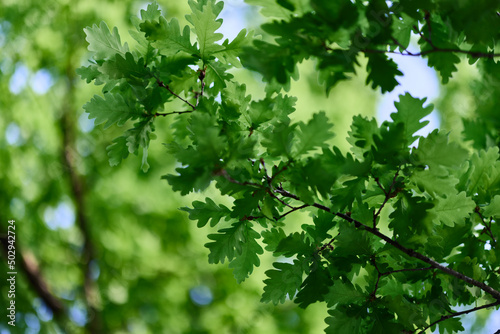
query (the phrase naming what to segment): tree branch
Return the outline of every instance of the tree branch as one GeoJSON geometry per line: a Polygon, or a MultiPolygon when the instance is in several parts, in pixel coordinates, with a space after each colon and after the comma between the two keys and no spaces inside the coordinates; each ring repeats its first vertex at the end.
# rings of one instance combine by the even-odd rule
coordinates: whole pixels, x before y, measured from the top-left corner
{"type": "MultiPolygon", "coordinates": [[[[356,228],[362,228],[372,234],[383,240],[387,243],[403,252],[409,256],[420,260],[445,273],[455,277],[471,285],[476,286],[496,299],[500,301],[500,292],[492,288],[486,284],[473,279],[465,275],[450,268],[444,266],[432,259],[412,249],[407,248],[377,230],[377,229],[364,224],[343,213],[333,211],[329,208],[323,205],[316,203],[310,205],[330,213],[346,221],[354,224],[356,228]]],[[[275,190],[275,191],[283,196],[292,198],[300,201],[299,197],[287,191],[280,187],[275,190]]]]}
{"type": "MultiPolygon", "coordinates": [[[[46,306],[50,309],[56,318],[61,318],[66,316],[65,308],[61,300],[51,293],[47,283],[41,273],[33,254],[21,251],[18,244],[16,245],[16,252],[21,255],[20,267],[27,279],[33,289],[42,300],[46,306]]],[[[6,256],[8,251],[7,247],[8,245],[6,233],[5,234],[0,235],[0,241],[3,246],[3,250],[6,256]]]]}
{"type": "Polygon", "coordinates": [[[458,316],[474,312],[483,309],[500,305],[500,300],[495,301],[495,302],[478,307],[473,308],[468,310],[458,312],[445,316],[443,316],[438,320],[430,324],[421,331],[420,330],[419,334],[424,334],[426,330],[442,321],[458,316]]]}
{"type": "Polygon", "coordinates": [[[86,326],[91,333],[101,333],[101,323],[96,305],[99,298],[98,288],[92,278],[90,265],[92,260],[96,259],[96,253],[89,222],[86,215],[85,194],[84,183],[81,176],[77,171],[75,164],[76,153],[75,146],[75,123],[74,116],[77,112],[71,107],[73,104],[75,87],[73,77],[75,72],[69,61],[66,70],[66,74],[69,79],[67,89],[66,98],[62,107],[62,115],[60,121],[60,128],[62,135],[62,158],[69,181],[70,191],[75,204],[76,216],[76,223],[82,235],[83,243],[83,251],[81,256],[82,264],[84,295],[89,319],[86,326]]]}
{"type": "Polygon", "coordinates": [[[376,297],[376,293],[378,289],[379,282],[381,278],[381,277],[401,272],[421,271],[435,269],[434,267],[430,266],[431,267],[417,268],[412,268],[402,269],[385,272],[381,272],[378,267],[376,262],[376,258],[374,257],[373,256],[372,261],[372,262],[378,274],[378,275],[374,290],[370,294],[374,300],[376,297]]]}

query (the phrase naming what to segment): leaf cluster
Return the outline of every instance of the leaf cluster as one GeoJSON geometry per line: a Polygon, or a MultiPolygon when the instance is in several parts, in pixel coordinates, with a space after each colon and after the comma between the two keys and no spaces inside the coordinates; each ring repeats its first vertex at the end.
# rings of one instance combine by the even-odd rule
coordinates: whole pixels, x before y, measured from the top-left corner
{"type": "MultiPolygon", "coordinates": [[[[184,209],[200,228],[208,224],[217,231],[208,235],[209,263],[228,263],[237,281],[242,283],[259,264],[264,250],[277,257],[272,269],[267,270],[262,301],[277,304],[293,299],[301,308],[320,301],[329,306],[326,333],[411,333],[438,326],[441,332],[462,330],[461,322],[452,315],[454,306],[473,305],[478,299],[492,307],[500,304],[497,242],[500,232],[496,222],[500,214],[500,154],[496,145],[473,151],[449,139],[448,133],[436,129],[424,138],[416,134],[428,123],[422,119],[431,113],[433,106],[407,93],[400,96],[390,120],[379,125],[375,120],[355,115],[348,135],[349,153],[330,144],[334,127],[324,111],[315,112],[307,122],[292,120],[296,99],[281,92],[296,75],[296,63],[312,57],[317,59],[319,73],[328,90],[355,72],[360,53],[367,57],[367,84],[388,92],[398,84],[395,77],[401,74],[387,52],[417,56],[407,50],[412,32],[420,36],[421,53],[447,82],[456,68],[458,49],[471,42],[474,48],[490,47],[489,38],[495,38],[498,30],[478,35],[477,31],[454,20],[442,20],[454,8],[431,1],[306,1],[292,0],[272,2],[248,1],[264,7],[264,12],[279,19],[261,27],[276,41],[255,40],[243,30],[231,43],[217,32],[222,22],[219,17],[223,4],[212,0],[190,1],[189,25],[181,30],[177,20],[162,17],[156,4],[151,4],[136,22],[136,49],[121,43],[116,28],[111,33],[105,24],[86,29],[89,50],[93,52],[93,64],[78,70],[83,79],[104,85],[102,97],[96,96],[83,107],[98,124],[122,126],[131,120],[138,121],[107,149],[112,165],[143,147],[143,169],[147,169],[147,151],[157,117],[171,115],[173,132],[168,149],[179,165],[174,173],[163,176],[174,190],[184,195],[213,185],[232,203],[229,207],[208,198],[184,209]],[[261,72],[268,84],[266,97],[257,101],[247,94],[245,84],[237,83],[227,70],[242,64],[245,68],[261,72]],[[297,232],[285,233],[288,214],[305,210],[312,218],[312,224],[303,224],[297,232]],[[444,307],[432,308],[436,301],[444,307]]],[[[466,51],[472,60],[483,57],[466,51]]]]}

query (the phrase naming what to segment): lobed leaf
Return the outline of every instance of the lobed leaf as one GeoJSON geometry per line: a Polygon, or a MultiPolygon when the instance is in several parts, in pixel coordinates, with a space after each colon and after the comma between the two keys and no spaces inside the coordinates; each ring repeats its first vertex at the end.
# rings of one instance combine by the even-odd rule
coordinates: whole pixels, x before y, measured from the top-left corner
{"type": "Polygon", "coordinates": [[[89,44],[88,48],[90,52],[94,52],[94,59],[105,59],[113,57],[116,54],[120,54],[124,56],[129,50],[127,43],[122,45],[118,30],[115,26],[112,33],[111,33],[106,23],[102,21],[98,27],[95,23],[92,27],[85,28],[84,31],[87,35],[86,39],[89,44]]]}

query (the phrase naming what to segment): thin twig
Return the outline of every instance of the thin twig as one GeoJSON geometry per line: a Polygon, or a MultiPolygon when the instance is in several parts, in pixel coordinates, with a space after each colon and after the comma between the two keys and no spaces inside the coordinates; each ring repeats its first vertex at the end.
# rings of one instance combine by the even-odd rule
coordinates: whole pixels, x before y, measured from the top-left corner
{"type": "Polygon", "coordinates": [[[221,169],[219,170],[212,175],[217,176],[222,176],[227,180],[232,183],[237,184],[243,186],[250,186],[255,187],[261,189],[263,188],[263,186],[259,184],[251,182],[247,182],[247,181],[242,182],[238,181],[231,177],[225,169],[221,169]]]}
{"type": "Polygon", "coordinates": [[[457,312],[446,316],[442,316],[439,320],[435,321],[426,327],[421,331],[420,330],[419,334],[423,334],[426,330],[442,321],[446,320],[450,318],[466,314],[477,311],[483,309],[500,305],[500,300],[495,301],[495,302],[478,307],[473,308],[468,310],[457,312]]]}
{"type": "Polygon", "coordinates": [[[195,109],[196,111],[196,106],[191,103],[174,92],[173,91],[170,87],[158,78],[156,78],[157,82],[157,84],[161,87],[166,89],[173,95],[177,98],[179,99],[190,106],[194,112],[195,109]]]}
{"type": "Polygon", "coordinates": [[[290,159],[276,174],[272,175],[271,179],[269,180],[273,181],[277,176],[283,172],[288,169],[289,166],[293,163],[293,159],[290,159]]]}
{"type": "Polygon", "coordinates": [[[491,217],[489,224],[486,223],[483,216],[480,211],[480,208],[476,206],[475,211],[479,216],[488,233],[488,234],[492,239],[493,243],[497,244],[496,243],[496,239],[495,239],[493,234],[491,230],[491,217]]]}
{"type": "Polygon", "coordinates": [[[279,216],[277,220],[278,220],[285,217],[286,216],[291,213],[296,211],[310,206],[311,205],[305,204],[303,205],[298,207],[294,207],[289,211],[279,216]]]}
{"type": "Polygon", "coordinates": [[[204,92],[205,84],[204,80],[206,75],[206,67],[204,67],[203,70],[199,70],[200,74],[199,73],[199,77],[201,84],[201,89],[199,94],[196,94],[196,102],[195,106],[197,107],[199,103],[200,99],[200,97],[203,97],[204,92]]]}
{"type": "Polygon", "coordinates": [[[385,198],[382,204],[376,213],[374,213],[373,220],[373,228],[376,228],[376,225],[377,219],[385,205],[388,201],[392,194],[392,189],[394,186],[396,182],[396,180],[399,174],[399,167],[394,176],[391,184],[388,190],[387,191],[383,188],[378,179],[379,178],[375,178],[375,179],[377,183],[384,193],[385,194],[385,198]]]}
{"type": "Polygon", "coordinates": [[[191,113],[195,110],[187,110],[185,111],[176,111],[164,113],[160,113],[158,112],[154,114],[155,117],[159,116],[163,116],[163,117],[175,114],[182,114],[187,113],[191,113]]]}
{"type": "Polygon", "coordinates": [[[269,188],[271,188],[271,183],[272,179],[269,176],[266,167],[265,162],[263,158],[260,158],[260,164],[261,164],[265,174],[265,178],[267,182],[269,188]]]}
{"type": "Polygon", "coordinates": [[[318,253],[320,253],[326,249],[327,248],[333,250],[333,246],[331,246],[334,241],[341,233],[342,232],[338,232],[338,234],[330,240],[327,244],[323,244],[318,250],[318,253]]]}
{"type": "Polygon", "coordinates": [[[369,49],[360,49],[361,52],[366,53],[394,54],[399,55],[406,56],[419,57],[434,53],[457,53],[466,54],[478,58],[487,58],[492,59],[498,57],[500,57],[500,53],[488,53],[473,51],[458,49],[447,48],[443,48],[435,47],[435,48],[417,53],[411,53],[407,51],[405,52],[387,50],[369,49]]]}
{"type": "Polygon", "coordinates": [[[379,282],[381,278],[381,277],[389,275],[396,273],[402,272],[421,271],[435,269],[434,267],[430,266],[431,267],[417,268],[409,268],[396,270],[385,272],[381,272],[378,267],[376,261],[375,256],[373,259],[372,257],[372,262],[378,274],[377,281],[376,280],[374,291],[370,294],[374,300],[376,297],[376,293],[378,289],[379,282]]]}

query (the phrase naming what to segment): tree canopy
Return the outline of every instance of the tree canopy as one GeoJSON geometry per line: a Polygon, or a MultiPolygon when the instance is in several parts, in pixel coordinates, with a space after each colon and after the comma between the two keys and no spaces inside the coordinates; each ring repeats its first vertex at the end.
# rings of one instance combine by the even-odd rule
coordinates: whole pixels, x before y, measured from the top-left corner
{"type": "MultiPolygon", "coordinates": [[[[321,328],[327,333],[457,333],[465,330],[462,315],[481,314],[469,330],[481,330],[489,313],[500,306],[499,256],[500,174],[498,103],[500,99],[496,45],[500,37],[500,4],[495,1],[411,1],[246,0],[266,17],[259,28],[242,30],[229,40],[221,34],[223,1],[191,0],[175,15],[165,15],[154,1],[132,18],[129,33],[94,17],[80,34],[62,36],[62,41],[71,36],[79,48],[77,53],[69,46],[32,62],[57,61],[53,76],[65,76],[56,91],[58,127],[47,134],[59,138],[59,147],[42,143],[47,136],[34,131],[30,141],[41,147],[47,164],[57,155],[62,162],[40,174],[27,175],[17,171],[14,183],[5,171],[1,179],[11,201],[3,204],[9,219],[18,219],[19,247],[32,248],[17,261],[24,268],[25,280],[19,282],[35,290],[35,297],[24,296],[25,315],[26,327],[30,327],[29,315],[42,320],[40,303],[58,319],[43,326],[91,332],[236,332],[241,331],[314,332],[321,328]],[[407,92],[398,97],[388,121],[379,122],[364,110],[355,110],[349,99],[363,100],[373,110],[373,92],[393,92],[403,75],[392,55],[425,59],[440,77],[442,96],[432,104],[407,92]],[[74,207],[74,232],[55,236],[49,223],[65,206],[74,207]],[[97,128],[84,136],[77,133],[75,119],[80,105],[97,128]],[[428,124],[426,117],[436,108],[442,117],[440,128],[422,136],[420,130],[428,124]],[[234,294],[212,303],[214,291],[230,286],[234,294]],[[78,68],[72,58],[83,57],[87,45],[89,62],[78,68]],[[24,197],[35,203],[44,214],[26,208],[24,197]],[[192,310],[176,321],[172,308],[192,310]],[[297,87],[314,89],[314,98],[307,99],[297,87]],[[140,155],[140,169],[124,163],[140,155]],[[300,314],[299,326],[281,319],[300,314]],[[200,228],[197,233],[187,227],[186,216],[200,228]],[[192,200],[184,205],[169,190],[192,200]],[[346,103],[350,121],[347,131],[343,115],[346,103]],[[56,242],[57,254],[50,254],[51,238],[56,242]],[[35,261],[49,279],[47,288],[35,261]],[[182,283],[186,275],[202,283],[182,283]],[[209,259],[197,260],[205,249],[209,259]],[[164,147],[153,146],[156,140],[165,143],[164,147]],[[28,185],[38,182],[34,194],[28,185]],[[70,282],[78,276],[80,288],[70,282]],[[350,95],[341,90],[351,84],[350,95]],[[105,161],[116,168],[102,168],[105,161]],[[191,300],[179,290],[190,291],[191,300]],[[253,316],[263,320],[251,325],[253,316]],[[326,321],[318,327],[318,315],[326,321]]],[[[26,164],[36,166],[33,148],[13,140],[26,164]]],[[[56,13],[77,27],[82,23],[71,21],[69,6],[56,13]]],[[[25,115],[12,116],[5,127],[15,128],[25,115]]],[[[8,168],[14,166],[12,153],[2,150],[8,168]]],[[[43,119],[31,121],[32,127],[47,121],[43,119]]]]}

